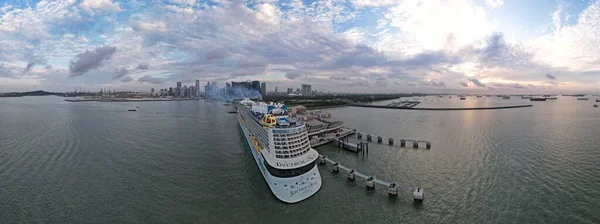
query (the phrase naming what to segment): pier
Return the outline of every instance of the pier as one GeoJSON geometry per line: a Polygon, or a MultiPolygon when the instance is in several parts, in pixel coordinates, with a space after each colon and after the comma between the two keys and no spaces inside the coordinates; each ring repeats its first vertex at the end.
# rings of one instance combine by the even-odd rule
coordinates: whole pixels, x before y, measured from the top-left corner
{"type": "Polygon", "coordinates": [[[342,148],[353,152],[358,152],[364,150],[368,151],[368,143],[363,143],[362,141],[359,143],[353,144],[355,143],[349,143],[347,139],[345,140],[341,138],[335,138],[332,140],[338,144],[338,148],[342,148]]]}
{"type": "Polygon", "coordinates": [[[407,108],[411,108],[421,103],[419,102],[421,101],[410,101],[406,100],[404,101],[393,102],[387,105],[387,107],[407,108]]]}
{"type": "MultiPolygon", "coordinates": [[[[400,145],[401,147],[405,147],[407,143],[412,143],[412,147],[415,148],[419,148],[420,145],[424,144],[426,149],[430,149],[431,147],[431,141],[421,140],[401,139],[400,141],[400,145]]],[[[394,145],[394,139],[390,137],[387,140],[388,145],[394,145]]],[[[379,144],[383,144],[383,139],[381,136],[377,136],[377,143],[379,144]]],[[[362,133],[356,131],[356,135],[357,139],[362,139],[363,135],[362,133]]],[[[369,142],[373,139],[371,134],[367,134],[366,136],[367,138],[367,142],[369,142]]],[[[362,145],[362,140],[361,143],[362,145]]],[[[367,148],[368,150],[368,145],[367,148]]]]}
{"type": "Polygon", "coordinates": [[[331,169],[333,173],[338,173],[340,168],[348,173],[348,177],[347,177],[349,181],[355,181],[357,177],[364,179],[367,190],[375,190],[377,184],[382,185],[387,191],[389,196],[397,196],[399,190],[409,191],[413,191],[413,197],[415,201],[420,201],[424,200],[423,195],[424,190],[419,187],[409,187],[398,185],[397,183],[385,181],[359,172],[354,169],[344,166],[328,158],[324,155],[319,155],[320,164],[324,166],[327,162],[332,165],[332,169],[331,169]]]}
{"type": "Polygon", "coordinates": [[[522,108],[527,107],[531,107],[534,105],[523,105],[507,106],[491,107],[487,107],[465,108],[425,108],[405,107],[391,106],[381,105],[359,104],[348,104],[348,106],[359,107],[371,108],[390,109],[416,110],[426,110],[441,111],[472,110],[486,110],[505,109],[522,108]]]}

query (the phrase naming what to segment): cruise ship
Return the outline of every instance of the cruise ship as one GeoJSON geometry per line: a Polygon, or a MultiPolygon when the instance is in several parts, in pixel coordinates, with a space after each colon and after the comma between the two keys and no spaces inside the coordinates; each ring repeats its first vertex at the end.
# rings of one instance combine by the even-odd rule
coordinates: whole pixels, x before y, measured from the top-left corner
{"type": "Polygon", "coordinates": [[[296,203],[308,198],[313,195],[321,188],[322,180],[316,164],[319,154],[310,145],[306,126],[303,121],[289,115],[287,105],[261,102],[254,102],[248,99],[243,99],[237,107],[239,124],[251,149],[252,155],[272,193],[280,200],[286,203],[296,203]]]}

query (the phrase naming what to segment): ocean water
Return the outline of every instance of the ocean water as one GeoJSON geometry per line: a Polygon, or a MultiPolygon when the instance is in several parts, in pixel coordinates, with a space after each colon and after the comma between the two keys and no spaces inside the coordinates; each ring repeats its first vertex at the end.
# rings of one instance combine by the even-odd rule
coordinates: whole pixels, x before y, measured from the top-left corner
{"type": "MultiPolygon", "coordinates": [[[[214,102],[192,101],[170,102],[110,103],[93,102],[69,103],[58,97],[26,97],[22,98],[0,98],[0,223],[40,222],[45,223],[308,223],[600,223],[600,109],[592,107],[593,101],[579,101],[571,97],[560,97],[557,101],[533,102],[514,97],[507,101],[496,97],[470,98],[464,100],[429,97],[419,107],[463,107],[534,104],[531,108],[479,111],[416,111],[345,107],[325,110],[345,122],[346,126],[383,138],[428,140],[432,142],[432,149],[391,146],[371,142],[368,155],[346,152],[331,144],[316,149],[340,163],[381,179],[410,187],[422,187],[425,191],[424,203],[413,203],[412,192],[404,191],[396,198],[389,198],[382,186],[373,191],[366,191],[363,181],[348,183],[342,174],[332,175],[330,166],[320,166],[324,185],[317,194],[301,203],[289,205],[278,201],[270,192],[251,156],[237,123],[235,114],[228,114],[230,107],[214,102]],[[136,106],[140,107],[137,112],[126,112],[136,106]]],[[[349,141],[360,141],[352,136],[349,141]]]]}

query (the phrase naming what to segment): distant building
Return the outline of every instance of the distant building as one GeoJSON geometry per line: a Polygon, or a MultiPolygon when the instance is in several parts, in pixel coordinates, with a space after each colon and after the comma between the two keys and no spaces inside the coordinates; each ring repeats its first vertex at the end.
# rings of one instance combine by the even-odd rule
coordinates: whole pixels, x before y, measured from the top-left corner
{"type": "Polygon", "coordinates": [[[201,81],[197,80],[195,82],[194,92],[195,90],[194,95],[196,97],[198,97],[200,94],[200,82],[201,81]]]}
{"type": "Polygon", "coordinates": [[[275,90],[276,95],[278,92],[278,87],[276,85],[275,90]]]}
{"type": "Polygon", "coordinates": [[[251,86],[251,88],[255,90],[259,93],[261,93],[261,85],[259,81],[252,81],[251,86]]]}
{"type": "Polygon", "coordinates": [[[296,91],[296,93],[301,93],[301,89],[299,88],[297,88],[296,91]]]}
{"type": "Polygon", "coordinates": [[[171,87],[169,87],[168,91],[168,95],[171,96],[173,96],[173,88],[171,87]]]}
{"type": "Polygon", "coordinates": [[[287,94],[291,94],[293,91],[293,89],[291,88],[287,88],[287,94]]]}
{"type": "Polygon", "coordinates": [[[264,82],[261,83],[261,87],[260,91],[261,90],[260,92],[262,96],[266,96],[266,83],[264,82]]]}
{"type": "Polygon", "coordinates": [[[194,86],[190,86],[188,89],[188,97],[195,97],[196,95],[196,90],[194,86]]]}
{"type": "Polygon", "coordinates": [[[151,88],[151,95],[154,96],[155,94],[155,92],[154,88],[151,88]]]}
{"type": "Polygon", "coordinates": [[[185,85],[184,85],[181,92],[180,97],[186,97],[188,92],[188,87],[185,85]]]}
{"type": "Polygon", "coordinates": [[[182,94],[182,84],[181,82],[177,82],[176,92],[175,96],[176,94],[176,97],[180,97],[182,96],[181,92],[182,94]]]}
{"type": "Polygon", "coordinates": [[[311,85],[303,84],[302,87],[302,92],[301,92],[303,96],[308,96],[312,94],[311,87],[311,85]]]}

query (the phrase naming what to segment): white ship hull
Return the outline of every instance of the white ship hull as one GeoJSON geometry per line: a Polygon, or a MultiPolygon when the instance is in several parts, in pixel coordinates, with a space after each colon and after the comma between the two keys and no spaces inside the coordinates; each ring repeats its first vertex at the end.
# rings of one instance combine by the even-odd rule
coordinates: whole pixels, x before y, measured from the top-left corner
{"type": "Polygon", "coordinates": [[[288,178],[281,178],[273,176],[268,172],[264,164],[264,159],[261,154],[257,152],[250,139],[248,131],[238,118],[238,122],[243,132],[255,161],[257,165],[272,193],[280,200],[286,203],[297,203],[313,195],[321,188],[322,182],[320,174],[317,166],[302,175],[288,178]]]}

